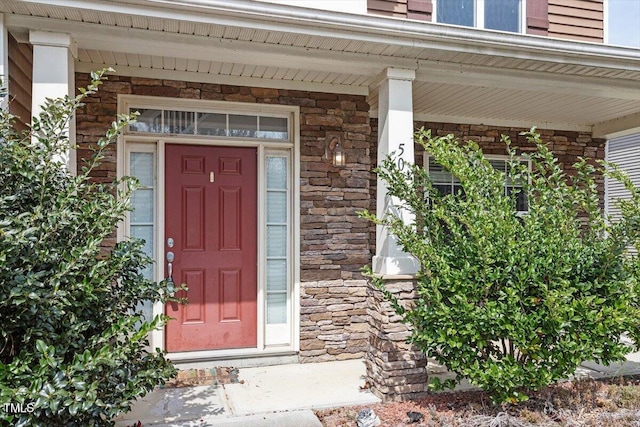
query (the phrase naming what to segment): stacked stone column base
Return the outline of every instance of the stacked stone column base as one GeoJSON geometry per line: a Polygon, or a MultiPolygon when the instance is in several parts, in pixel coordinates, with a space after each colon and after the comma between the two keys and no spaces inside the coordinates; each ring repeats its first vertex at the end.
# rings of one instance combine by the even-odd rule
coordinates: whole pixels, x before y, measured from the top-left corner
{"type": "MultiPolygon", "coordinates": [[[[397,401],[413,399],[423,396],[428,392],[427,358],[423,353],[406,341],[410,334],[410,328],[401,322],[401,317],[397,315],[391,305],[385,298],[382,292],[375,288],[370,284],[368,290],[368,313],[370,330],[369,341],[369,350],[366,356],[367,373],[372,392],[384,401],[397,401]]],[[[416,296],[414,280],[409,279],[390,279],[385,281],[385,285],[399,300],[405,306],[412,304],[416,296]]]]}

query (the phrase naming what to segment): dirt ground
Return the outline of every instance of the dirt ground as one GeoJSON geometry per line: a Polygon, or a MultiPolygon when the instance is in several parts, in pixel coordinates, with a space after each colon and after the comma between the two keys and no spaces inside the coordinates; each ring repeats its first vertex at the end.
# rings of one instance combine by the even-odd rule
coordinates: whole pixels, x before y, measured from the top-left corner
{"type": "MultiPolygon", "coordinates": [[[[605,380],[594,380],[590,379],[565,382],[548,387],[530,395],[530,400],[517,405],[493,405],[487,395],[480,391],[451,392],[434,394],[418,400],[403,402],[393,402],[369,406],[349,407],[317,411],[317,415],[325,427],[355,427],[358,411],[367,408],[372,409],[379,418],[383,427],[399,427],[403,426],[426,427],[522,427],[532,426],[553,427],[559,426],[578,427],[640,427],[640,376],[605,380]],[[424,417],[412,423],[409,419],[409,412],[420,413],[424,417]]],[[[412,413],[414,420],[421,417],[412,413]]]]}

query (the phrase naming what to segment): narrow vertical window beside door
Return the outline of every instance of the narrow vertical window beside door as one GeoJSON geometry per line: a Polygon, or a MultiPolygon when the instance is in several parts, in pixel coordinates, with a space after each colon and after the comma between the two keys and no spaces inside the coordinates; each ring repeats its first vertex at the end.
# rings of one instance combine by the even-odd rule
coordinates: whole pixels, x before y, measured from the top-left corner
{"type": "Polygon", "coordinates": [[[288,212],[289,208],[288,179],[288,162],[286,157],[266,156],[266,163],[267,184],[266,193],[266,278],[267,282],[266,293],[266,324],[284,324],[288,322],[287,300],[289,285],[289,245],[288,212]]]}
{"type": "MultiPolygon", "coordinates": [[[[155,251],[154,208],[155,192],[154,153],[150,152],[130,152],[129,157],[129,175],[136,177],[139,180],[140,186],[133,194],[131,200],[132,210],[129,223],[130,227],[130,236],[144,240],[144,245],[143,250],[146,255],[155,260],[155,251]]],[[[153,264],[151,264],[142,272],[145,278],[149,280],[155,280],[153,264]]],[[[152,304],[149,302],[144,305],[145,318],[152,319],[152,304]]]]}

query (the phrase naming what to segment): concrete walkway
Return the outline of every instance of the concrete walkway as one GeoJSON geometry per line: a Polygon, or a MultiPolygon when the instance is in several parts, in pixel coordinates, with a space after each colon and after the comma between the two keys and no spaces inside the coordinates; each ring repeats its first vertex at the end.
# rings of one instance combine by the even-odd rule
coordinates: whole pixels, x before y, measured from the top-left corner
{"type": "Polygon", "coordinates": [[[367,390],[360,390],[365,383],[365,366],[362,360],[345,361],[310,364],[296,364],[251,368],[240,368],[239,373],[239,383],[220,385],[159,389],[139,400],[129,413],[119,419],[115,426],[128,427],[139,421],[145,426],[171,426],[270,427],[321,427],[320,423],[311,410],[342,406],[372,404],[381,401],[367,390]]]}
{"type": "MultiPolygon", "coordinates": [[[[369,391],[360,389],[365,383],[365,366],[362,360],[345,361],[308,364],[294,364],[249,368],[240,368],[239,373],[239,383],[220,385],[159,389],[140,399],[129,413],[119,419],[115,426],[129,427],[140,421],[143,426],[218,427],[323,427],[311,409],[373,404],[381,401],[369,391]]],[[[640,353],[629,354],[627,363],[605,366],[586,361],[579,367],[574,376],[579,378],[583,377],[598,378],[626,375],[640,375],[640,353]]],[[[445,379],[452,375],[432,364],[431,374],[445,379]]],[[[475,387],[464,382],[457,389],[461,390],[475,387]]]]}

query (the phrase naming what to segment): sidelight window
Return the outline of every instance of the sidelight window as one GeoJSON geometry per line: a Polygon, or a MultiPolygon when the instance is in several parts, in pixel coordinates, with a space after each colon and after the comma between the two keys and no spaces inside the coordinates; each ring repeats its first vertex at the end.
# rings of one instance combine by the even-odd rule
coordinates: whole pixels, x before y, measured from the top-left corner
{"type": "MultiPolygon", "coordinates": [[[[140,186],[131,196],[131,205],[132,211],[129,216],[129,235],[133,238],[144,240],[143,253],[152,259],[155,259],[155,198],[156,194],[155,177],[155,153],[151,151],[133,151],[138,149],[142,150],[146,148],[134,146],[128,154],[128,174],[138,179],[140,186]]],[[[141,272],[146,280],[155,280],[154,264],[150,264],[141,272]]],[[[152,319],[152,304],[148,301],[144,306],[144,314],[147,319],[152,319]]]]}
{"type": "Polygon", "coordinates": [[[266,161],[266,306],[266,324],[283,324],[288,322],[287,298],[289,286],[290,270],[289,220],[290,198],[288,182],[288,157],[267,154],[266,161]]]}

